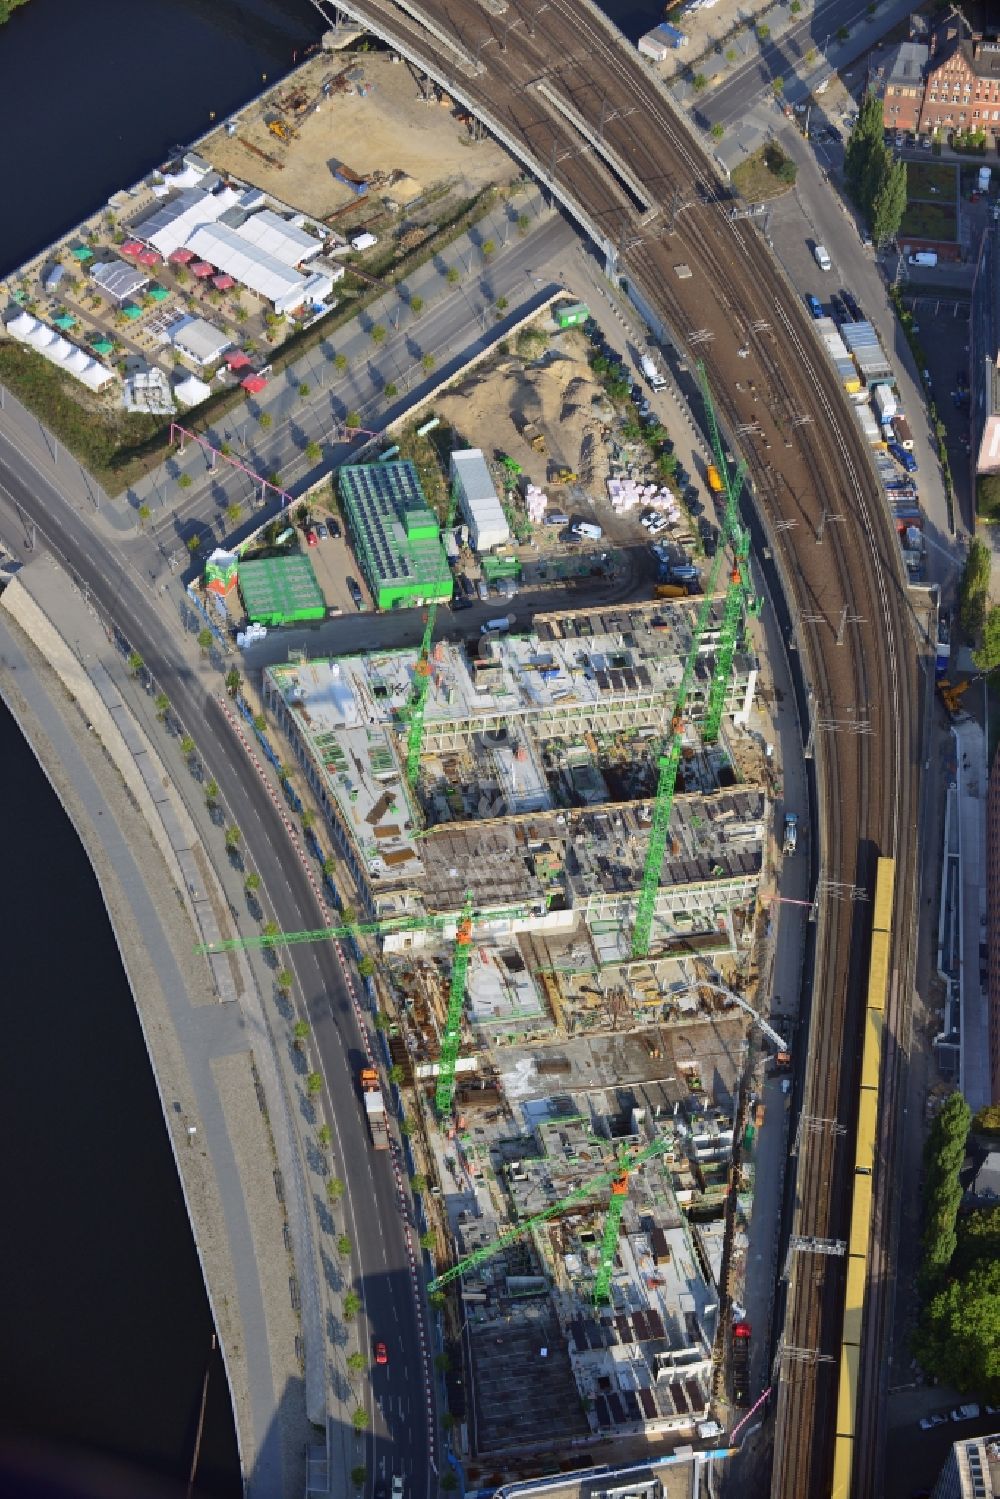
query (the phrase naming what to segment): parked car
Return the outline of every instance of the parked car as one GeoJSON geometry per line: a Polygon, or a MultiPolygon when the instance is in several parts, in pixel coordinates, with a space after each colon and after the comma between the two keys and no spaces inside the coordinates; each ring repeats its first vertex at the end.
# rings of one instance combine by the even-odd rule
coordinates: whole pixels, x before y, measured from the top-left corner
{"type": "Polygon", "coordinates": [[[473,606],[473,601],[462,593],[457,593],[453,595],[450,607],[453,613],[468,609],[473,606]]]}
{"type": "Polygon", "coordinates": [[[839,322],[849,321],[849,317],[846,306],[841,297],[835,293],[830,297],[831,312],[835,319],[839,322]]]}
{"type": "Polygon", "coordinates": [[[861,243],[864,248],[869,249],[873,248],[873,241],[871,236],[867,229],[862,229],[860,235],[861,243]]]}
{"type": "Polygon", "coordinates": [[[667,529],[668,523],[664,516],[658,516],[648,525],[647,529],[650,536],[655,537],[661,534],[667,529]]]}
{"type": "Polygon", "coordinates": [[[847,308],[851,318],[856,321],[863,321],[863,315],[861,307],[851,292],[845,288],[841,288],[840,294],[847,308]]]}
{"type": "Polygon", "coordinates": [[[329,538],[329,531],[327,525],[321,521],[315,528],[317,535],[320,540],[325,540],[329,538]]]}
{"type": "Polygon", "coordinates": [[[475,592],[473,583],[466,574],[460,572],[457,576],[457,582],[462,594],[465,598],[471,599],[475,592]]]}
{"type": "Polygon", "coordinates": [[[384,1341],[376,1340],[374,1346],[374,1355],[376,1364],[383,1366],[388,1364],[388,1356],[387,1347],[384,1341]]]}
{"type": "Polygon", "coordinates": [[[956,385],[959,390],[967,390],[969,386],[968,373],[963,369],[958,369],[956,376],[956,385]]]}
{"type": "Polygon", "coordinates": [[[967,1403],[953,1409],[950,1413],[950,1418],[952,1422],[959,1423],[969,1420],[977,1419],[980,1415],[980,1405],[973,1403],[967,1403]]]}
{"type": "Polygon", "coordinates": [[[334,539],[340,539],[342,535],[342,529],[338,521],[332,519],[327,523],[330,537],[334,539]]]}
{"type": "Polygon", "coordinates": [[[822,305],[817,297],[812,294],[807,294],[805,299],[810,312],[813,318],[817,320],[823,317],[824,313],[822,305]]]}
{"type": "Polygon", "coordinates": [[[830,125],[827,129],[827,137],[837,143],[842,143],[843,139],[842,132],[836,126],[830,125]]]}
{"type": "Polygon", "coordinates": [[[935,1413],[921,1419],[919,1423],[920,1429],[925,1430],[930,1430],[947,1423],[947,1417],[942,1413],[935,1413]]]}
{"type": "Polygon", "coordinates": [[[365,608],[364,597],[362,590],[356,580],[352,577],[347,577],[346,584],[348,591],[357,610],[361,611],[365,608]]]}
{"type": "Polygon", "coordinates": [[[319,538],[316,530],[311,527],[305,531],[305,536],[308,546],[313,547],[318,545],[319,538]]]}

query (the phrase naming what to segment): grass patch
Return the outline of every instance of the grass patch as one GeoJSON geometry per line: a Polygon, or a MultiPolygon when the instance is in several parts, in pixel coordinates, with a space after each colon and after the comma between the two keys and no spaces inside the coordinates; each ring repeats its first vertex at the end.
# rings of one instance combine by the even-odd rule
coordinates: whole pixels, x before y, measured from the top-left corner
{"type": "Polygon", "coordinates": [[[794,182],[782,180],[778,173],[786,158],[777,146],[769,143],[753,154],[731,171],[731,183],[744,199],[753,202],[776,198],[790,190],[794,182]]]}
{"type": "MultiPolygon", "coordinates": [[[[170,452],[169,419],[129,414],[104,407],[72,379],[33,351],[0,340],[0,379],[88,470],[111,496],[116,496],[164,463],[170,452]]],[[[454,214],[408,256],[404,256],[377,286],[363,286],[359,294],[307,329],[295,333],[269,358],[275,375],[340,329],[392,285],[400,282],[448,246],[493,208],[502,194],[492,187],[457,206],[454,214]]],[[[196,409],[178,415],[185,428],[203,434],[247,398],[238,385],[216,393],[196,409]]]]}
{"type": "Polygon", "coordinates": [[[924,239],[952,243],[957,242],[957,211],[953,204],[918,202],[908,202],[896,239],[905,239],[908,235],[924,239]]]}
{"type": "Polygon", "coordinates": [[[908,198],[911,202],[921,200],[934,200],[941,196],[947,202],[953,202],[956,191],[956,167],[948,164],[924,161],[907,161],[907,182],[908,198]]]}

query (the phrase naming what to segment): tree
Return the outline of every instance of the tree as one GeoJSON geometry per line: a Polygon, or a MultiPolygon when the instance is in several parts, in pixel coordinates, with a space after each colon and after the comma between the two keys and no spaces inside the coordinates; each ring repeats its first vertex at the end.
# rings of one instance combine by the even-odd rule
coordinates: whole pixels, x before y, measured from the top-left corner
{"type": "Polygon", "coordinates": [[[904,160],[888,160],[886,171],[872,201],[870,223],[872,237],[877,247],[881,248],[886,242],[894,238],[900,227],[907,204],[907,166],[904,160]]]}
{"type": "Polygon", "coordinates": [[[226,508],[226,516],[231,526],[235,526],[239,521],[242,515],[242,507],[237,501],[231,501],[226,508]]]}
{"type": "Polygon", "coordinates": [[[133,650],[129,654],[127,661],[129,671],[132,676],[136,676],[143,670],[144,666],[143,659],[139,653],[133,650]]]}
{"type": "Polygon", "coordinates": [[[410,1177],[410,1185],[413,1192],[417,1194],[421,1194],[425,1192],[427,1188],[427,1177],[422,1173],[416,1173],[410,1177]]]}
{"type": "Polygon", "coordinates": [[[451,265],[446,272],[446,279],[449,285],[456,285],[460,279],[460,273],[457,267],[451,265]]]}
{"type": "Polygon", "coordinates": [[[383,392],[384,396],[388,399],[394,399],[398,394],[398,387],[396,383],[391,381],[386,383],[383,392]]]}
{"type": "Polygon", "coordinates": [[[161,691],[157,693],[154,702],[158,718],[161,722],[165,720],[170,704],[167,694],[161,691]]]}
{"type": "Polygon", "coordinates": [[[322,455],[322,449],[320,444],[315,440],[311,440],[306,444],[305,452],[307,459],[311,462],[315,462],[319,460],[322,455]]]}
{"type": "Polygon", "coordinates": [[[358,969],[360,975],[363,979],[372,977],[375,971],[375,962],[370,956],[366,955],[359,960],[358,969]]]}
{"type": "Polygon", "coordinates": [[[1000,1104],[992,1104],[983,1107],[974,1117],[972,1123],[972,1130],[978,1132],[995,1133],[1000,1131],[1000,1104]]]}
{"type": "Polygon", "coordinates": [[[283,762],[278,768],[278,777],[280,782],[284,786],[291,781],[296,768],[283,762]]]}
{"type": "Polygon", "coordinates": [[[706,75],[701,72],[697,72],[692,79],[692,86],[695,92],[699,93],[705,89],[708,81],[706,75]]]}
{"type": "MultiPolygon", "coordinates": [[[[355,1373],[361,1373],[365,1371],[368,1366],[368,1362],[367,1355],[363,1352],[357,1351],[348,1356],[347,1361],[347,1366],[350,1372],[355,1373]]],[[[356,1482],[363,1483],[365,1470],[363,1468],[355,1471],[361,1473],[362,1477],[356,1482]]]]}
{"type": "Polygon", "coordinates": [[[293,1037],[296,1045],[301,1047],[311,1033],[311,1028],[307,1020],[299,1019],[293,1027],[293,1037]]]}
{"type": "Polygon", "coordinates": [[[800,14],[802,7],[801,0],[791,0],[790,8],[790,13],[794,16],[800,14]]]}
{"type": "Polygon", "coordinates": [[[765,23],[761,23],[756,28],[756,33],[759,41],[762,43],[766,42],[770,36],[770,27],[765,23]]]}
{"type": "Polygon", "coordinates": [[[370,335],[373,342],[378,345],[385,341],[387,331],[384,325],[376,323],[371,326],[370,335]]]}
{"type": "Polygon", "coordinates": [[[306,1082],[307,1091],[309,1095],[314,1097],[322,1091],[323,1081],[321,1074],[316,1072],[312,1072],[307,1075],[306,1082]]]}
{"type": "Polygon", "coordinates": [[[337,353],[333,359],[334,366],[338,373],[343,373],[348,368],[348,361],[346,356],[342,353],[337,353]]]}
{"type": "Polygon", "coordinates": [[[451,1360],[447,1353],[443,1351],[434,1356],[434,1366],[436,1371],[442,1374],[447,1373],[451,1367],[451,1360]]]}
{"type": "Polygon", "coordinates": [[[144,502],[139,505],[137,513],[140,524],[144,527],[146,522],[150,519],[151,511],[149,505],[144,502]]]}
{"type": "Polygon", "coordinates": [[[404,1076],[403,1067],[399,1064],[394,1064],[389,1071],[389,1081],[398,1086],[403,1082],[404,1076]]]}
{"type": "MultiPolygon", "coordinates": [[[[1000,1259],[1000,1206],[974,1211],[963,1216],[959,1221],[957,1248],[950,1267],[953,1275],[961,1279],[980,1264],[1000,1259]]],[[[992,1106],[995,1113],[998,1106],[992,1106]]]]}
{"type": "Polygon", "coordinates": [[[374,1017],[374,1023],[376,1030],[383,1033],[389,1030],[391,1023],[391,1018],[385,1011],[379,1010],[374,1017]]]}
{"type": "Polygon", "coordinates": [[[218,783],[214,779],[210,779],[207,783],[205,788],[206,802],[210,808],[214,806],[217,800],[219,793],[218,783]]]}
{"type": "Polygon", "coordinates": [[[193,482],[192,476],[188,473],[182,473],[178,479],[178,483],[179,487],[186,490],[192,486],[193,482]]]}
{"type": "Polygon", "coordinates": [[[979,636],[985,621],[987,597],[990,580],[990,551],[979,538],[974,538],[970,546],[959,590],[959,613],[962,632],[971,640],[979,636]]]}
{"type": "Polygon", "coordinates": [[[402,1120],[399,1125],[400,1133],[406,1138],[412,1137],[414,1130],[414,1124],[412,1120],[407,1118],[402,1120]]]}
{"type": "Polygon", "coordinates": [[[924,1369],[963,1392],[973,1391],[995,1401],[1000,1397],[1000,1365],[996,1354],[1000,1344],[1000,1260],[994,1259],[978,1265],[960,1280],[952,1280],[931,1299],[924,1312],[914,1340],[914,1349],[924,1369]]]}
{"type": "Polygon", "coordinates": [[[235,850],[240,844],[242,835],[240,829],[234,825],[230,825],[226,830],[224,835],[226,848],[230,850],[235,850]]]}
{"type": "Polygon", "coordinates": [[[865,213],[869,215],[876,196],[888,171],[892,158],[884,143],[883,107],[881,99],[874,92],[868,91],[859,104],[858,117],[851,131],[845,150],[844,165],[847,187],[852,196],[865,213]]]}
{"type": "Polygon", "coordinates": [[[441,1475],[440,1484],[441,1491],[452,1493],[458,1486],[458,1480],[454,1471],[449,1468],[441,1475]]]}
{"type": "Polygon", "coordinates": [[[711,126],[710,133],[715,140],[721,140],[725,132],[725,126],[720,122],[716,122],[711,126]]]}
{"type": "Polygon", "coordinates": [[[481,254],[485,260],[489,260],[496,250],[496,246],[495,242],[492,238],[488,238],[481,244],[481,254]]]}
{"type": "Polygon", "coordinates": [[[186,539],[186,545],[189,552],[192,556],[201,548],[202,540],[200,533],[194,533],[186,539]]]}
{"type": "Polygon", "coordinates": [[[410,298],[410,309],[414,316],[419,316],[423,310],[425,305],[424,300],[421,296],[417,295],[410,298]]]}
{"type": "Polygon", "coordinates": [[[261,733],[265,732],[267,725],[266,717],[262,714],[258,713],[253,717],[253,726],[257,731],[261,733]]]}
{"type": "Polygon", "coordinates": [[[436,361],[434,355],[428,352],[423,355],[421,361],[421,365],[424,371],[428,373],[434,369],[436,361]]]}
{"type": "Polygon", "coordinates": [[[433,1231],[429,1230],[420,1236],[419,1242],[422,1249],[428,1252],[433,1251],[436,1241],[433,1231]]]}
{"type": "Polygon", "coordinates": [[[843,42],[849,39],[850,33],[848,26],[841,25],[836,32],[837,39],[842,42],[843,42]]]}
{"type": "Polygon", "coordinates": [[[362,1432],[367,1429],[369,1422],[367,1412],[361,1407],[357,1407],[352,1414],[352,1425],[356,1432],[362,1432]]]}
{"type": "Polygon", "coordinates": [[[332,857],[328,857],[324,859],[322,866],[322,871],[325,876],[332,878],[336,872],[336,860],[332,857]]]}
{"type": "Polygon", "coordinates": [[[244,884],[246,891],[253,893],[260,889],[261,885],[261,876],[255,871],[249,871],[245,877],[244,884]]]}
{"type": "Polygon", "coordinates": [[[496,300],[496,307],[498,311],[503,312],[508,308],[509,304],[508,299],[504,296],[499,296],[496,300]]]}
{"type": "Polygon", "coordinates": [[[345,426],[350,429],[357,429],[361,423],[360,414],[356,411],[349,411],[345,418],[345,426]]]}
{"type": "Polygon", "coordinates": [[[258,424],[262,430],[267,430],[273,425],[273,418],[269,412],[263,411],[258,415],[258,424]]]}
{"type": "Polygon", "coordinates": [[[317,1130],[317,1139],[322,1149],[326,1150],[330,1148],[332,1141],[332,1132],[329,1124],[325,1123],[317,1130]]]}
{"type": "Polygon", "coordinates": [[[959,1175],[965,1156],[971,1113],[962,1095],[956,1092],[949,1096],[933,1123],[924,1146],[924,1220],[922,1246],[921,1282],[926,1290],[937,1290],[948,1269],[957,1245],[956,1220],[962,1197],[959,1175]]]}
{"type": "Polygon", "coordinates": [[[783,92],[784,86],[784,81],[783,77],[779,75],[774,78],[772,82],[772,87],[776,96],[780,96],[783,92]]]}
{"type": "Polygon", "coordinates": [[[356,1292],[352,1291],[348,1291],[345,1295],[343,1301],[342,1310],[345,1318],[351,1319],[357,1315],[361,1306],[360,1298],[356,1292]]]}
{"type": "Polygon", "coordinates": [[[193,753],[195,749],[195,741],[190,735],[184,734],[180,742],[180,749],[185,758],[189,758],[193,753]]]}
{"type": "Polygon", "coordinates": [[[302,828],[307,831],[315,825],[316,815],[312,809],[305,807],[302,812],[300,818],[302,828]]]}
{"type": "Polygon", "coordinates": [[[332,1202],[340,1201],[343,1197],[345,1192],[345,1183],[339,1178],[334,1177],[329,1179],[326,1184],[326,1192],[328,1199],[332,1202]]]}
{"type": "Polygon", "coordinates": [[[518,231],[522,237],[526,234],[530,226],[530,220],[527,213],[522,212],[518,215],[517,222],[518,231]]]}
{"type": "Polygon", "coordinates": [[[441,1414],[441,1426],[444,1431],[449,1432],[453,1429],[456,1423],[456,1419],[452,1412],[445,1410],[441,1414]]]}
{"type": "Polygon", "coordinates": [[[238,667],[233,667],[226,673],[225,682],[229,694],[234,697],[238,692],[242,683],[242,677],[238,667]]]}
{"type": "Polygon", "coordinates": [[[301,398],[305,398],[309,396],[311,392],[311,388],[309,384],[303,381],[298,385],[298,393],[301,398]]]}
{"type": "Polygon", "coordinates": [[[272,939],[272,941],[280,936],[281,930],[277,922],[272,919],[263,924],[262,930],[262,934],[265,938],[272,939]]]}
{"type": "Polygon", "coordinates": [[[352,1247],[350,1238],[345,1233],[338,1236],[337,1245],[337,1251],[342,1257],[346,1257],[350,1255],[352,1247]]]}
{"type": "Polygon", "coordinates": [[[199,631],[197,638],[197,642],[203,655],[207,654],[211,647],[213,639],[212,631],[206,626],[199,631]]]}
{"type": "Polygon", "coordinates": [[[1000,667],[1000,607],[994,606],[987,612],[983,627],[981,648],[974,653],[973,657],[975,664],[980,671],[991,672],[1000,667]]]}
{"type": "Polygon", "coordinates": [[[817,54],[815,48],[809,48],[805,55],[805,60],[810,66],[814,64],[816,60],[817,54]]]}

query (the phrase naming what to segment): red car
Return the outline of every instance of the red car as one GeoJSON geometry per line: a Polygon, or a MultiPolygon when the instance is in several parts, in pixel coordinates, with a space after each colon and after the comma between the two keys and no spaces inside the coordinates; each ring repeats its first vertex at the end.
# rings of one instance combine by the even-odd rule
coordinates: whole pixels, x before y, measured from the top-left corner
{"type": "Polygon", "coordinates": [[[310,528],[305,533],[308,546],[318,546],[318,536],[314,529],[310,528]]]}
{"type": "Polygon", "coordinates": [[[388,1356],[386,1344],[382,1341],[376,1341],[374,1347],[375,1361],[377,1365],[387,1365],[388,1361],[388,1356]]]}

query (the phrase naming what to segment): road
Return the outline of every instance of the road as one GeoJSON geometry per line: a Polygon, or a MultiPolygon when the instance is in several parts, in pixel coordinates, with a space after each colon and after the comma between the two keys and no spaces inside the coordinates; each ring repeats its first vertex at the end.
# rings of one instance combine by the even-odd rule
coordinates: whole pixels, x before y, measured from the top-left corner
{"type": "MultiPolygon", "coordinates": [[[[851,1136],[871,891],[877,854],[894,854],[903,869],[917,867],[914,833],[923,748],[916,631],[909,613],[895,540],[859,427],[808,330],[805,312],[753,226],[730,218],[730,201],[710,163],[677,120],[665,91],[602,14],[586,0],[557,0],[529,9],[511,0],[500,24],[475,0],[423,0],[420,9],[398,9],[388,0],[350,0],[347,11],[426,70],[469,107],[547,183],[616,261],[687,355],[704,358],[725,428],[741,435],[756,502],[796,617],[795,642],[815,700],[815,755],[822,880],[812,993],[807,995],[808,1049],[792,1100],[812,1118],[842,1120],[851,1136]]],[[[793,1499],[829,1493],[838,1365],[790,1364],[779,1383],[771,1493],[793,1499]]],[[[845,1236],[851,1192],[850,1159],[832,1130],[807,1131],[796,1161],[794,1231],[819,1239],[845,1236]]],[[[842,1269],[798,1254],[789,1284],[784,1337],[790,1347],[835,1352],[843,1300],[842,1269]]],[[[858,1448],[857,1490],[875,1492],[881,1437],[876,1399],[858,1448]]],[[[912,972],[909,881],[898,883],[894,966],[912,972]]],[[[864,1355],[865,1380],[874,1392],[886,1333],[885,1318],[875,1315],[864,1355]]],[[[889,1024],[907,1029],[907,985],[894,990],[889,1024]]],[[[880,1161],[874,1190],[885,1197],[891,1163],[880,1161]]],[[[878,1218],[883,1243],[891,1242],[892,1204],[878,1218]]]]}
{"type": "MultiPolygon", "coordinates": [[[[289,947],[285,959],[296,973],[323,1066],[326,1113],[334,1133],[334,1155],[347,1187],[345,1202],[358,1263],[364,1268],[356,1287],[363,1302],[364,1336],[384,1338],[392,1352],[388,1367],[371,1371],[377,1410],[368,1436],[358,1440],[358,1460],[372,1475],[402,1473],[415,1499],[433,1493],[429,1431],[421,1373],[427,1374],[418,1320],[426,1319],[426,1307],[414,1299],[407,1248],[407,1229],[400,1211],[390,1156],[372,1152],[355,1077],[364,1052],[357,1021],[338,958],[330,945],[289,947]]],[[[88,587],[99,606],[127,636],[185,723],[196,727],[200,744],[210,742],[213,773],[273,904],[275,918],[284,931],[323,925],[321,912],[304,869],[291,854],[277,809],[249,765],[215,696],[217,681],[197,667],[179,642],[179,634],[140,585],[122,551],[95,534],[88,516],[53,483],[48,473],[0,433],[0,497],[6,531],[18,526],[13,506],[36,525],[39,538],[88,587]]]]}

